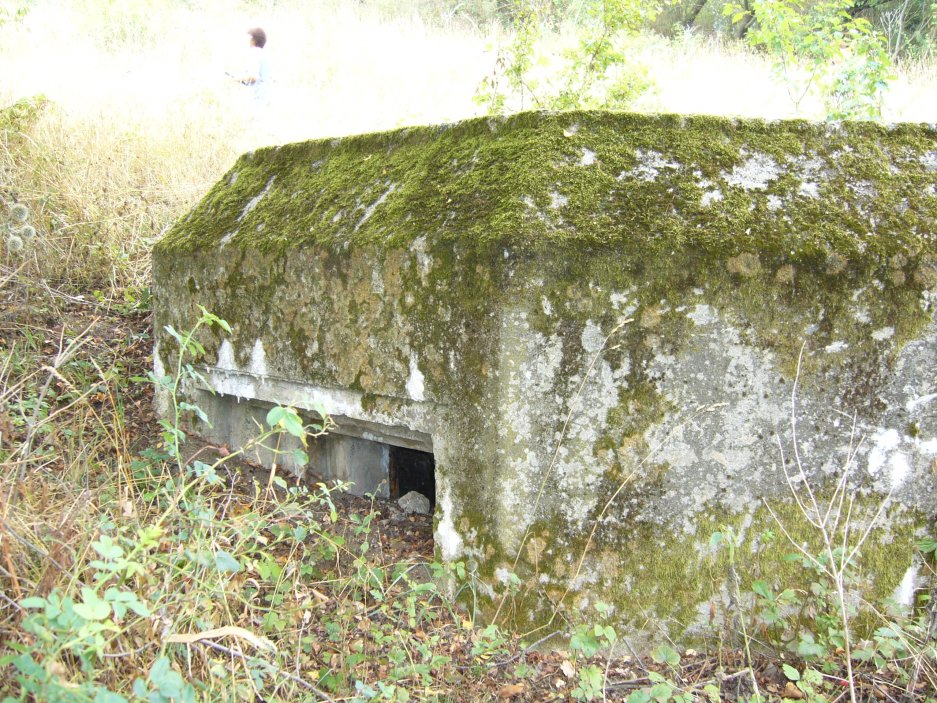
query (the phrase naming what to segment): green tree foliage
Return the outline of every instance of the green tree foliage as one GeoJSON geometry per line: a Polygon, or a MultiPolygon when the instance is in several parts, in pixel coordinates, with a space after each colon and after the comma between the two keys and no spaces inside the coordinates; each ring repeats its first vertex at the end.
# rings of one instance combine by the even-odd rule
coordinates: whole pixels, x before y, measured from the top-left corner
{"type": "Polygon", "coordinates": [[[807,95],[815,91],[823,100],[828,119],[880,119],[883,93],[892,77],[892,65],[884,37],[866,19],[852,16],[856,0],[753,0],[750,11],[735,3],[727,3],[724,11],[737,24],[753,17],[755,21],[746,38],[755,46],[763,48],[773,58],[777,75],[784,82],[797,110],[807,95]]]}
{"type": "Polygon", "coordinates": [[[629,55],[629,39],[661,11],[659,0],[594,0],[585,6],[582,21],[578,23],[575,41],[561,51],[552,53],[545,47],[544,29],[547,18],[544,3],[533,0],[514,0],[514,38],[511,44],[499,52],[494,70],[480,85],[476,99],[495,114],[530,108],[555,109],[626,108],[651,85],[646,69],[629,55]]]}

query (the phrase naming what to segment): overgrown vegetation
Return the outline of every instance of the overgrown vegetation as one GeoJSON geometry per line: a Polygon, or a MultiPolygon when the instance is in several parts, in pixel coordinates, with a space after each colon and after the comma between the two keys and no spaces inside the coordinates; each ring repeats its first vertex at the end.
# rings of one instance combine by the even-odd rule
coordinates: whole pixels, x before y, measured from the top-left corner
{"type": "MultiPolygon", "coordinates": [[[[514,0],[514,31],[512,44],[500,49],[494,69],[479,87],[477,100],[496,114],[527,108],[572,109],[599,107],[626,110],[654,86],[647,67],[634,59],[637,34],[660,14],[663,5],[657,0],[597,0],[583,4],[574,24],[573,39],[558,45],[545,41],[544,33],[548,23],[546,6],[537,0],[514,0]]],[[[881,119],[883,94],[893,76],[886,38],[866,18],[855,16],[856,0],[745,0],[744,4],[725,1],[721,11],[743,28],[748,43],[763,50],[774,64],[775,76],[785,87],[798,115],[806,95],[815,93],[821,98],[827,119],[881,119]]]]}
{"type": "MultiPolygon", "coordinates": [[[[849,660],[851,613],[858,613],[853,580],[862,540],[836,547],[849,516],[841,484],[828,505],[817,505],[809,485],[801,497],[804,510],[828,538],[824,555],[794,554],[813,575],[809,591],[775,590],[767,579],[736,584],[727,630],[742,640],[741,659],[727,649],[723,662],[661,643],[644,658],[620,655],[629,642],[604,622],[610,608],[598,602],[588,624],[569,631],[564,653],[543,655],[493,625],[476,624],[470,603],[476,602],[469,564],[391,559],[378,525],[381,507],[372,502],[352,512],[341,504],[341,486],[294,484],[276,476],[265,491],[256,481],[237,481],[238,454],[212,447],[195,448],[178,425],[183,415],[200,409],[177,401],[157,434],[154,426],[127,424],[146,417],[146,383],[172,394],[201,352],[195,334],[202,325],[228,325],[205,310],[189,331],[174,331],[181,354],[171,375],[128,379],[127,350],[138,349],[133,365],[145,363],[131,317],[112,316],[112,346],[103,345],[97,322],[53,346],[25,320],[5,352],[2,536],[2,558],[5,700],[91,701],[300,700],[479,700],[533,696],[575,700],[626,699],[631,703],[733,699],[833,701],[847,683],[854,700],[882,691],[894,698],[903,690],[914,700],[934,700],[933,610],[925,606],[909,617],[860,609],[878,622],[870,639],[856,642],[849,660]],[[774,647],[795,655],[778,668],[752,653],[774,647]],[[43,370],[40,360],[54,351],[55,359],[43,370]]],[[[326,426],[304,426],[294,410],[274,407],[256,441],[275,449],[278,434],[316,435],[326,426]]],[[[713,546],[728,546],[730,575],[743,557],[743,541],[729,530],[713,535],[713,546]]],[[[920,543],[925,558],[934,552],[933,540],[920,543]]]]}
{"type": "Polygon", "coordinates": [[[807,4],[799,0],[754,0],[751,11],[736,3],[726,3],[724,11],[736,24],[754,19],[746,39],[754,45],[763,48],[774,58],[776,75],[787,87],[789,95],[797,110],[809,92],[816,91],[821,95],[828,119],[881,119],[883,95],[891,78],[891,58],[887,52],[885,37],[865,19],[849,14],[856,4],[854,0],[826,0],[807,4]]]}
{"type": "MultiPolygon", "coordinates": [[[[921,540],[916,558],[931,587],[917,593],[918,609],[906,613],[857,600],[854,585],[861,576],[862,552],[839,547],[848,521],[829,522],[824,515],[849,516],[842,502],[804,501],[804,511],[833,538],[822,555],[790,549],[810,588],[799,590],[761,578],[737,578],[724,615],[726,641],[701,654],[660,641],[641,651],[607,623],[607,607],[599,602],[572,631],[533,642],[474,620],[471,563],[442,564],[395,541],[386,505],[347,498],[339,486],[304,485],[275,476],[270,480],[225,448],[200,447],[172,420],[160,425],[151,408],[153,385],[169,391],[188,370],[183,363],[166,379],[149,375],[148,252],[153,240],[234,160],[241,124],[227,120],[225,103],[200,84],[180,102],[167,101],[149,119],[111,104],[87,115],[68,103],[34,99],[0,114],[0,533],[0,698],[6,701],[386,700],[627,699],[629,703],[785,699],[935,700],[934,644],[937,620],[933,538],[921,540]]],[[[589,16],[589,29],[569,43],[558,74],[537,84],[552,107],[599,104],[610,94],[622,106],[637,98],[650,76],[633,73],[623,82],[616,68],[640,22],[656,13],[652,5],[609,4],[619,15],[598,14],[598,3],[543,1],[528,12],[509,2],[424,0],[418,10],[433,23],[480,28],[493,20],[518,29],[516,89],[536,67],[534,41],[589,16]]],[[[903,1],[851,5],[839,19],[847,29],[864,12],[885,35],[891,57],[932,53],[935,19],[927,4],[903,1]]],[[[117,53],[136,43],[158,48],[174,21],[146,23],[160,3],[88,3],[84,9],[107,5],[106,49],[117,53]]],[[[713,567],[720,575],[772,569],[748,541],[727,529],[713,536],[713,567]]],[[[13,45],[42,2],[0,3],[0,23],[13,45]]],[[[272,443],[280,433],[321,432],[281,407],[256,439],[272,443]]],[[[696,20],[719,24],[722,8],[692,1],[675,8],[696,20]]],[[[190,329],[224,323],[207,312],[177,336],[185,352],[198,355],[190,329]]],[[[439,119],[440,112],[395,112],[388,127],[400,121],[439,119]]],[[[369,0],[363,6],[396,18],[400,6],[369,0]]],[[[755,537],[754,545],[785,539],[783,519],[775,531],[755,537]]],[[[0,75],[0,100],[14,95],[13,73],[0,75]]],[[[512,106],[500,89],[487,94],[496,110],[512,106]]],[[[469,80],[465,103],[482,70],[469,80]]],[[[179,415],[199,410],[176,404],[179,415]]]]}
{"type": "Polygon", "coordinates": [[[549,109],[627,108],[650,87],[646,68],[631,58],[632,41],[642,27],[660,12],[659,0],[605,0],[587,5],[578,24],[575,39],[554,55],[542,40],[547,17],[541,3],[524,0],[516,0],[514,12],[514,39],[510,47],[498,56],[496,67],[479,88],[478,99],[493,114],[532,108],[549,109]]]}

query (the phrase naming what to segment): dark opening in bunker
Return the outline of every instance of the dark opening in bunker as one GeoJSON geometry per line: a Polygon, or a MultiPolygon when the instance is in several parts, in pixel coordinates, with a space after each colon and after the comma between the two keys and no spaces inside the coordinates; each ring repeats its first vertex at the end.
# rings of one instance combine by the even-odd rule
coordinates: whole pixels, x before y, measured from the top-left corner
{"type": "Polygon", "coordinates": [[[397,499],[412,491],[417,491],[430,500],[431,509],[435,509],[435,461],[432,453],[390,445],[389,452],[388,476],[390,495],[391,499],[397,499]]]}

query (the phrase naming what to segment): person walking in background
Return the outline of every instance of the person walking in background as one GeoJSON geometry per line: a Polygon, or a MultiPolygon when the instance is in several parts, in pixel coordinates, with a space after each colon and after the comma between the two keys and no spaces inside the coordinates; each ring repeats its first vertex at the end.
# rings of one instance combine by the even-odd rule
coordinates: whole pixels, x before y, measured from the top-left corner
{"type": "Polygon", "coordinates": [[[273,84],[273,74],[269,55],[264,48],[267,43],[267,34],[260,26],[247,30],[249,46],[243,67],[236,73],[226,72],[228,76],[249,89],[249,94],[243,107],[247,130],[244,134],[243,148],[253,148],[259,145],[275,142],[277,138],[273,123],[273,111],[271,107],[271,96],[273,84]]]}
{"type": "Polygon", "coordinates": [[[266,33],[262,28],[256,27],[247,31],[250,45],[248,63],[243,74],[237,78],[241,84],[250,87],[255,107],[262,108],[268,107],[270,103],[270,88],[272,81],[272,75],[269,62],[263,49],[267,41],[266,33]]]}

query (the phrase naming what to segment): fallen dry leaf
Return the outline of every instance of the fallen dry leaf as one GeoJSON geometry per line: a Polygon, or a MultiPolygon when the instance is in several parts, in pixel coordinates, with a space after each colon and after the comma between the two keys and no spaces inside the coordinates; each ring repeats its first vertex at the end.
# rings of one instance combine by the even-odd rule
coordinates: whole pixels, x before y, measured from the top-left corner
{"type": "Polygon", "coordinates": [[[525,690],[525,684],[521,683],[509,684],[502,687],[498,694],[499,698],[508,699],[521,695],[525,690]]]}
{"type": "Polygon", "coordinates": [[[57,660],[49,663],[46,668],[49,673],[60,678],[64,678],[68,676],[68,670],[66,666],[57,660]]]}
{"type": "Polygon", "coordinates": [[[228,636],[246,640],[256,648],[276,651],[275,645],[268,639],[258,636],[243,628],[235,626],[225,626],[198,633],[180,634],[174,634],[164,637],[164,641],[168,643],[176,643],[191,644],[202,640],[219,638],[228,636]]]}
{"type": "Polygon", "coordinates": [[[561,664],[560,669],[568,679],[572,678],[576,672],[575,668],[572,663],[568,660],[564,660],[561,664]]]}
{"type": "Polygon", "coordinates": [[[799,700],[804,698],[804,694],[794,683],[789,681],[786,685],[782,693],[782,697],[790,699],[799,700]]]}

